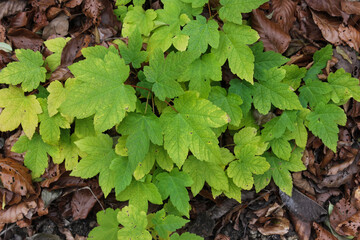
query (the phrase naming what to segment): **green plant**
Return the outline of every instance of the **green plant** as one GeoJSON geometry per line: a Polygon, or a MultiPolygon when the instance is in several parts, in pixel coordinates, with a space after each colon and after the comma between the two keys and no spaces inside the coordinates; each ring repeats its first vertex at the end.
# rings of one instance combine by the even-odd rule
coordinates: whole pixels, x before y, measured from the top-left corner
{"type": "Polygon", "coordinates": [[[331,58],[333,48],[329,45],[315,53],[313,65],[308,70],[294,65],[283,65],[289,60],[276,52],[264,52],[262,42],[255,43],[259,38],[258,34],[243,22],[239,13],[248,12],[262,4],[265,0],[240,1],[236,0],[220,0],[219,15],[223,22],[218,22],[211,17],[207,19],[200,15],[207,1],[163,0],[164,9],[142,9],[145,0],[118,0],[116,13],[123,22],[122,36],[128,37],[128,44],[119,39],[112,42],[117,45],[106,48],[101,46],[89,47],[81,50],[85,59],[73,64],[69,68],[74,77],[66,80],[64,84],[58,81],[51,82],[46,89],[39,84],[47,82],[45,63],[53,70],[60,64],[61,51],[67,40],[57,39],[46,41],[45,45],[55,53],[43,61],[40,53],[21,49],[14,51],[19,61],[11,63],[0,72],[0,82],[9,84],[9,88],[0,89],[0,107],[4,108],[0,116],[0,131],[14,130],[21,125],[25,133],[14,146],[12,150],[20,153],[25,152],[25,165],[31,170],[34,179],[40,177],[48,165],[48,153],[56,164],[65,161],[65,168],[72,171],[70,175],[85,178],[99,176],[99,183],[106,197],[114,188],[118,201],[129,201],[129,207],[97,213],[99,225],[89,235],[97,239],[202,239],[197,236],[187,233],[180,236],[172,233],[188,222],[183,216],[189,217],[189,196],[186,188],[190,187],[195,197],[207,182],[215,198],[222,194],[241,201],[241,190],[254,188],[258,192],[268,185],[271,179],[289,196],[292,191],[292,179],[289,171],[301,171],[305,169],[301,159],[307,140],[307,129],[320,138],[331,150],[336,151],[338,125],[346,125],[346,116],[340,106],[352,97],[360,101],[360,88],[357,80],[341,69],[329,75],[327,81],[319,80],[317,76],[331,58]],[[227,62],[231,72],[240,77],[230,81],[230,88],[222,83],[222,68],[227,62]],[[233,140],[233,152],[217,140],[226,132],[233,140]],[[148,203],[163,204],[166,200],[163,210],[147,215],[148,203]],[[130,75],[136,82],[136,86],[126,82],[130,75]],[[118,134],[109,134],[105,131],[115,127],[118,134]],[[147,44],[146,52],[142,49],[143,43],[147,44]],[[273,114],[277,108],[281,114],[273,114]]]}

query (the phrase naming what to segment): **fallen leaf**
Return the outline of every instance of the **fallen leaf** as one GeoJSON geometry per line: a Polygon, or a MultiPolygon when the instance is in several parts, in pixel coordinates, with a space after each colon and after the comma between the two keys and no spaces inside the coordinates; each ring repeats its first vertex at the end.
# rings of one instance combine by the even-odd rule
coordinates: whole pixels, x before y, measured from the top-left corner
{"type": "Polygon", "coordinates": [[[18,130],[18,131],[5,140],[4,152],[6,157],[14,159],[20,162],[24,162],[24,159],[25,153],[16,153],[11,151],[11,150],[13,146],[18,140],[19,137],[25,134],[20,130],[18,130]]]}
{"type": "Polygon", "coordinates": [[[313,226],[316,232],[317,236],[318,237],[314,240],[336,240],[338,239],[334,236],[328,231],[322,227],[322,226],[315,222],[313,222],[313,226]]]}
{"type": "Polygon", "coordinates": [[[287,233],[288,233],[290,227],[290,223],[288,219],[281,217],[274,217],[272,218],[267,218],[267,220],[263,225],[263,226],[257,228],[258,231],[262,234],[266,236],[273,235],[284,235],[287,233]]]}
{"type": "Polygon", "coordinates": [[[341,5],[340,0],[305,0],[309,7],[317,11],[321,11],[326,12],[332,16],[336,17],[337,16],[342,16],[341,5]]]}
{"type": "Polygon", "coordinates": [[[319,13],[315,13],[315,11],[311,11],[315,24],[318,26],[321,31],[324,38],[331,43],[337,46],[341,44],[342,42],[339,36],[339,34],[338,30],[341,23],[341,22],[336,19],[329,16],[327,14],[318,12],[319,13]]]}
{"type": "Polygon", "coordinates": [[[311,235],[311,222],[304,221],[299,218],[294,214],[293,215],[290,211],[290,217],[296,232],[301,240],[309,240],[311,235]]]}
{"type": "Polygon", "coordinates": [[[10,191],[19,194],[23,196],[27,196],[29,194],[34,194],[35,192],[32,183],[31,174],[29,170],[20,163],[15,160],[8,158],[0,159],[0,172],[1,170],[0,178],[3,186],[10,191]]]}
{"type": "Polygon", "coordinates": [[[357,29],[350,25],[346,26],[343,23],[339,28],[339,35],[340,39],[344,41],[346,43],[351,47],[353,48],[358,52],[359,52],[360,42],[360,33],[357,29]]]}
{"type": "Polygon", "coordinates": [[[12,15],[24,9],[27,3],[27,1],[23,0],[13,0],[9,1],[2,1],[0,4],[0,21],[3,17],[12,15]]]}
{"type": "Polygon", "coordinates": [[[345,221],[339,224],[336,228],[336,232],[341,233],[346,236],[359,236],[360,228],[360,211],[359,211],[353,215],[345,221]]]}
{"type": "Polygon", "coordinates": [[[292,27],[295,20],[295,12],[297,4],[297,2],[296,1],[288,0],[274,0],[270,3],[272,3],[272,7],[273,11],[272,19],[281,26],[283,30],[287,33],[292,27]]]}
{"type": "Polygon", "coordinates": [[[0,210],[0,222],[1,224],[8,223],[12,223],[22,219],[25,218],[31,219],[31,218],[36,212],[37,205],[36,201],[31,201],[29,202],[22,202],[16,205],[11,206],[6,209],[0,210]]]}
{"type": "Polygon", "coordinates": [[[64,14],[61,14],[54,19],[46,26],[45,27],[43,31],[43,36],[42,34],[43,39],[47,39],[51,36],[56,37],[63,37],[67,35],[68,33],[69,25],[68,16],[64,14]]]}
{"type": "Polygon", "coordinates": [[[337,233],[344,236],[344,232],[342,232],[342,230],[337,228],[340,224],[348,219],[357,212],[357,209],[348,201],[344,198],[343,197],[340,201],[335,204],[329,218],[332,229],[336,229],[337,233]]]}
{"type": "Polygon", "coordinates": [[[19,12],[16,16],[12,17],[10,23],[10,28],[18,28],[25,27],[30,21],[31,15],[33,15],[29,12],[19,12]]]}
{"type": "Polygon", "coordinates": [[[74,8],[80,5],[83,1],[84,0],[69,0],[71,1],[67,1],[65,4],[66,7],[70,8],[74,8]]]}
{"type": "Polygon", "coordinates": [[[263,41],[265,50],[268,51],[270,50],[281,53],[284,53],[288,47],[291,40],[291,37],[286,33],[283,30],[278,24],[267,19],[263,11],[257,9],[252,11],[252,27],[257,30],[260,36],[261,41],[263,41]]]}
{"type": "Polygon", "coordinates": [[[97,26],[98,26],[100,22],[100,18],[99,17],[101,13],[104,8],[104,6],[101,0],[85,0],[85,2],[82,9],[85,15],[92,20],[92,23],[97,26]]]}
{"type": "Polygon", "coordinates": [[[351,1],[341,0],[341,10],[347,13],[348,14],[359,14],[360,10],[360,2],[356,1],[351,1]]]}
{"type": "MultiPolygon", "coordinates": [[[[21,200],[22,199],[20,194],[17,194],[4,188],[0,188],[0,200],[1,204],[7,206],[16,204],[20,202],[21,200]],[[5,203],[3,203],[3,201],[5,198],[5,203]]],[[[0,206],[0,211],[2,208],[2,206],[0,206]]]]}
{"type": "Polygon", "coordinates": [[[19,48],[30,49],[34,51],[40,51],[41,47],[42,47],[43,41],[40,36],[33,32],[27,29],[23,28],[18,28],[16,29],[10,29],[8,33],[8,37],[12,43],[14,49],[19,48]]]}

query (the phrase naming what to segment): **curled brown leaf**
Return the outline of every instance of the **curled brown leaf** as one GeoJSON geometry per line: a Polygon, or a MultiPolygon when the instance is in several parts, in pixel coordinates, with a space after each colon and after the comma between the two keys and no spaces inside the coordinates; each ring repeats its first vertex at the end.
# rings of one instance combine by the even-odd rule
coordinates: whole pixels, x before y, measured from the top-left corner
{"type": "Polygon", "coordinates": [[[341,0],[341,7],[342,11],[346,12],[348,14],[359,14],[360,12],[360,2],[356,1],[353,1],[341,0]]]}
{"type": "Polygon", "coordinates": [[[339,34],[338,30],[341,23],[341,22],[336,19],[331,17],[326,14],[318,12],[312,11],[311,12],[315,23],[319,28],[324,38],[331,43],[336,45],[340,45],[342,42],[339,36],[339,34]]]}
{"type": "Polygon", "coordinates": [[[341,0],[305,0],[309,7],[317,11],[321,11],[326,12],[332,16],[340,16],[342,15],[341,6],[341,0]]]}
{"type": "Polygon", "coordinates": [[[357,29],[350,25],[346,26],[343,23],[339,28],[339,36],[341,40],[342,40],[351,47],[355,49],[358,53],[359,52],[360,42],[360,33],[357,29]]]}
{"type": "Polygon", "coordinates": [[[316,232],[317,238],[314,240],[336,240],[338,239],[334,236],[328,231],[322,227],[322,226],[315,222],[313,222],[313,226],[316,232]]]}
{"type": "Polygon", "coordinates": [[[272,2],[273,14],[272,19],[281,26],[283,30],[287,33],[291,28],[292,27],[295,20],[295,12],[297,3],[296,1],[288,0],[273,0],[272,2]]]}
{"type": "Polygon", "coordinates": [[[272,50],[280,53],[284,53],[288,47],[291,40],[291,37],[286,33],[283,30],[277,23],[273,22],[266,17],[263,11],[257,9],[252,11],[252,27],[257,30],[260,36],[261,40],[264,44],[264,47],[266,51],[272,50]]]}

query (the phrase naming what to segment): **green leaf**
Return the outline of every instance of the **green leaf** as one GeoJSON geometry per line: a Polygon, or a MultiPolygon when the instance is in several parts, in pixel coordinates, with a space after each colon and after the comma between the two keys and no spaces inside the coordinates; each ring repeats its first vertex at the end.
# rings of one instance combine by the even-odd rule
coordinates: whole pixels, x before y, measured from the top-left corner
{"type": "Polygon", "coordinates": [[[242,103],[242,101],[241,97],[235,94],[231,93],[227,94],[225,89],[220,87],[212,87],[211,92],[209,98],[209,100],[217,106],[219,107],[227,113],[231,119],[230,124],[235,126],[239,126],[242,118],[242,111],[240,107],[242,103]]]}
{"type": "Polygon", "coordinates": [[[88,236],[91,240],[91,238],[101,240],[117,240],[117,236],[119,229],[117,218],[117,216],[120,210],[118,209],[107,208],[105,211],[100,211],[96,214],[97,218],[97,222],[100,225],[91,230],[91,231],[88,236]]]}
{"type": "Polygon", "coordinates": [[[264,153],[267,149],[267,145],[260,136],[257,136],[257,131],[255,128],[251,127],[246,127],[237,132],[234,136],[234,141],[236,145],[234,149],[234,151],[235,155],[239,155],[243,149],[251,149],[252,154],[256,155],[260,155],[264,153]]]}
{"type": "Polygon", "coordinates": [[[9,63],[6,68],[2,69],[0,73],[0,83],[12,84],[13,85],[21,84],[22,89],[26,92],[31,91],[35,89],[39,86],[40,82],[45,82],[46,69],[42,66],[44,62],[42,56],[41,52],[35,52],[29,49],[16,49],[15,52],[16,56],[19,61],[9,63]]]}
{"type": "Polygon", "coordinates": [[[9,86],[9,88],[4,88],[0,90],[0,108],[4,108],[0,115],[0,131],[10,131],[14,130],[21,124],[24,131],[27,137],[31,139],[33,135],[38,124],[38,118],[37,114],[40,114],[42,111],[40,104],[34,95],[24,96],[24,92],[20,88],[9,86]]]}
{"type": "Polygon", "coordinates": [[[164,172],[157,175],[156,178],[159,181],[155,183],[158,188],[163,200],[170,196],[170,200],[175,207],[184,215],[188,215],[189,205],[189,196],[186,187],[190,187],[193,183],[192,179],[188,174],[184,172],[179,172],[178,168],[174,168],[170,173],[164,172]]]}
{"type": "Polygon", "coordinates": [[[307,131],[304,125],[304,119],[300,118],[297,118],[295,124],[294,122],[294,126],[295,130],[292,133],[294,138],[297,145],[298,146],[302,148],[305,148],[307,143],[308,135],[307,131]]]}
{"type": "Polygon", "coordinates": [[[105,46],[96,45],[98,46],[83,48],[81,51],[82,55],[87,59],[92,58],[98,58],[102,60],[104,60],[107,54],[110,52],[115,54],[118,55],[118,51],[113,45],[108,48],[104,47],[105,46]]]}
{"type": "Polygon", "coordinates": [[[155,213],[151,219],[151,221],[154,226],[154,228],[157,233],[160,237],[164,239],[168,239],[169,235],[173,232],[182,227],[187,223],[190,221],[185,219],[181,217],[173,215],[166,215],[165,210],[163,209],[155,213]]]}
{"type": "Polygon", "coordinates": [[[151,145],[155,148],[150,148],[149,153],[154,155],[157,163],[161,168],[169,172],[173,169],[173,166],[174,164],[167,152],[162,146],[151,145]]]}
{"type": "Polygon", "coordinates": [[[282,67],[281,68],[286,70],[286,74],[284,80],[283,78],[282,82],[287,84],[291,87],[293,91],[297,90],[300,86],[301,81],[304,76],[305,76],[307,71],[306,68],[300,68],[296,65],[292,64],[293,65],[286,65],[282,67]]]}
{"type": "Polygon", "coordinates": [[[116,158],[111,162],[110,169],[114,172],[115,176],[115,194],[117,195],[121,192],[128,186],[131,184],[132,179],[132,175],[135,169],[136,169],[136,165],[130,162],[127,158],[122,157],[120,158],[116,158]]]}
{"type": "Polygon", "coordinates": [[[205,181],[213,188],[217,190],[223,190],[228,191],[228,179],[223,168],[216,163],[212,163],[201,161],[190,155],[189,158],[185,162],[183,166],[183,171],[187,173],[191,177],[194,182],[191,186],[191,190],[194,197],[200,192],[204,185],[205,181]],[[206,169],[206,171],[203,170],[206,169]]]}
{"type": "Polygon", "coordinates": [[[332,45],[328,44],[327,46],[321,49],[314,54],[313,59],[313,64],[307,72],[305,77],[304,78],[304,79],[307,83],[307,80],[313,80],[317,79],[317,74],[319,74],[320,73],[322,69],[324,69],[328,61],[331,60],[333,52],[332,47],[332,45]]]}
{"type": "Polygon", "coordinates": [[[126,146],[128,150],[129,161],[137,164],[142,161],[149,150],[150,141],[151,142],[158,145],[162,145],[163,143],[162,129],[159,118],[157,118],[154,114],[150,113],[146,115],[141,114],[137,113],[130,113],[121,123],[118,127],[118,132],[124,135],[128,135],[126,142],[126,146]]]}
{"type": "MultiPolygon", "coordinates": [[[[266,74],[266,70],[268,70],[274,67],[279,67],[289,61],[289,59],[283,56],[279,53],[277,53],[273,51],[268,51],[264,52],[264,49],[263,42],[260,41],[252,46],[251,49],[253,53],[255,58],[255,62],[254,77],[257,79],[262,79],[264,78],[266,74]]],[[[293,65],[291,66],[295,66],[297,65],[293,65]]]]}
{"type": "Polygon", "coordinates": [[[273,68],[266,71],[265,78],[260,80],[254,83],[253,100],[254,98],[254,107],[262,114],[267,114],[271,108],[271,104],[278,108],[285,110],[301,109],[302,107],[297,96],[294,92],[290,90],[289,86],[281,81],[285,76],[285,70],[281,69],[273,68]]]}
{"type": "Polygon", "coordinates": [[[129,200],[129,205],[131,205],[135,207],[139,210],[147,212],[148,208],[148,201],[154,204],[158,204],[158,205],[162,204],[162,199],[160,194],[156,186],[152,183],[136,181],[132,181],[130,185],[123,191],[116,196],[117,201],[125,201],[129,200]]]}
{"type": "Polygon", "coordinates": [[[264,125],[264,129],[262,131],[262,136],[264,140],[265,141],[269,141],[275,138],[279,138],[283,135],[284,135],[286,129],[288,129],[291,131],[295,131],[295,127],[294,127],[297,117],[297,111],[284,111],[281,115],[272,119],[264,125]]]}
{"type": "Polygon", "coordinates": [[[54,163],[59,164],[61,164],[65,159],[65,169],[69,171],[69,170],[73,170],[76,165],[77,165],[80,153],[81,153],[78,147],[76,146],[75,141],[78,140],[75,134],[74,134],[70,136],[70,130],[68,129],[64,129],[66,130],[61,130],[61,132],[59,144],[59,156],[53,158],[54,163]]]}
{"type": "Polygon", "coordinates": [[[61,61],[61,56],[63,49],[68,41],[72,38],[69,38],[69,37],[65,39],[61,37],[53,39],[50,39],[45,41],[44,43],[47,48],[54,53],[47,57],[45,62],[47,63],[51,71],[53,71],[60,65],[61,61]]]}
{"type": "Polygon", "coordinates": [[[222,126],[229,122],[227,114],[207,100],[199,98],[198,93],[194,92],[186,92],[185,94],[174,100],[174,107],[177,111],[176,113],[170,106],[163,110],[163,113],[160,118],[163,127],[164,135],[164,147],[167,151],[174,162],[179,167],[181,167],[187,157],[189,149],[193,154],[194,156],[200,160],[216,162],[221,158],[220,150],[217,138],[211,128],[217,128],[222,126]]]}
{"type": "Polygon", "coordinates": [[[99,58],[91,58],[72,64],[69,68],[76,78],[74,85],[67,92],[65,101],[60,108],[61,113],[78,118],[85,118],[94,115],[94,124],[96,132],[101,132],[111,128],[116,124],[120,123],[125,116],[126,112],[134,111],[136,107],[136,100],[135,91],[130,85],[123,85],[129,75],[129,66],[125,65],[124,60],[117,55],[109,51],[105,56],[103,60],[99,58]]]}
{"type": "Polygon", "coordinates": [[[154,83],[152,89],[155,94],[159,99],[163,101],[167,98],[173,98],[180,95],[184,92],[180,84],[176,80],[185,70],[187,66],[191,61],[187,52],[180,52],[176,53],[172,52],[164,59],[163,53],[160,49],[156,49],[150,57],[149,66],[144,66],[144,73],[148,82],[154,83]]]}
{"type": "Polygon", "coordinates": [[[336,152],[338,137],[339,130],[338,125],[345,126],[347,118],[343,110],[339,107],[333,104],[318,104],[314,111],[309,114],[306,119],[309,121],[308,126],[309,130],[316,136],[317,136],[322,140],[325,145],[335,152],[336,152]]]}
{"type": "Polygon", "coordinates": [[[351,77],[351,73],[346,73],[344,69],[339,69],[334,73],[330,73],[328,77],[328,81],[330,86],[332,89],[331,95],[331,99],[335,104],[340,105],[345,104],[352,96],[355,100],[360,101],[360,92],[359,79],[351,77]]]}
{"type": "Polygon", "coordinates": [[[145,51],[141,51],[142,47],[142,43],[143,41],[140,32],[136,28],[129,37],[128,44],[127,46],[123,41],[119,40],[113,42],[118,45],[122,58],[124,58],[126,64],[132,63],[133,68],[140,68],[142,63],[147,59],[147,54],[145,51]]]}
{"type": "Polygon", "coordinates": [[[219,37],[218,24],[215,20],[211,20],[207,21],[205,17],[200,15],[196,17],[196,19],[189,22],[183,29],[183,33],[190,36],[188,50],[195,52],[198,57],[200,54],[206,52],[209,44],[212,48],[217,48],[219,44],[219,37]]]}
{"type": "Polygon", "coordinates": [[[60,136],[60,128],[67,129],[65,128],[70,128],[70,125],[68,121],[62,116],[59,113],[51,117],[49,116],[48,109],[48,104],[46,100],[41,98],[37,100],[41,103],[40,104],[42,109],[42,113],[38,116],[40,123],[39,131],[42,138],[44,142],[51,145],[55,145],[59,142],[60,136]]]}
{"type": "Polygon", "coordinates": [[[306,83],[306,84],[299,88],[300,96],[299,94],[300,101],[306,105],[307,105],[308,102],[311,108],[312,108],[321,103],[324,104],[328,103],[331,97],[331,92],[332,90],[328,83],[322,82],[318,80],[314,80],[306,83]]]}
{"type": "Polygon", "coordinates": [[[247,45],[255,42],[260,38],[256,31],[245,25],[238,25],[230,23],[225,23],[223,26],[223,31],[220,32],[220,37],[219,46],[212,48],[212,53],[213,51],[222,66],[228,58],[230,70],[240,78],[245,80],[253,84],[254,64],[254,55],[251,50],[247,45]]]}
{"type": "Polygon", "coordinates": [[[14,152],[21,153],[26,152],[24,159],[24,165],[32,171],[32,178],[36,178],[40,177],[48,166],[48,154],[53,157],[58,156],[59,150],[57,147],[49,145],[43,142],[42,138],[35,132],[31,140],[25,136],[21,136],[11,149],[14,152]]]}
{"type": "Polygon", "coordinates": [[[265,153],[264,155],[269,163],[270,167],[268,171],[262,175],[258,175],[254,176],[255,180],[255,184],[256,192],[258,192],[262,189],[267,186],[272,178],[277,186],[284,192],[290,196],[291,196],[293,183],[292,184],[292,179],[291,175],[289,171],[299,171],[306,170],[306,168],[303,164],[301,159],[302,157],[302,153],[303,149],[295,148],[290,157],[289,161],[282,160],[278,158],[271,154],[265,153]]]}
{"type": "Polygon", "coordinates": [[[117,218],[118,222],[122,225],[125,226],[119,230],[117,235],[118,239],[119,240],[152,240],[151,234],[146,230],[148,220],[147,222],[146,212],[142,211],[131,205],[125,207],[118,213],[117,218]]]}
{"type": "MultiPolygon", "coordinates": [[[[54,81],[50,83],[51,84],[47,87],[47,91],[50,93],[48,97],[48,112],[50,117],[54,116],[57,112],[58,114],[58,109],[63,102],[65,101],[66,97],[66,91],[61,82],[59,81],[54,81]]],[[[68,83],[68,81],[65,82],[68,83]]]]}
{"type": "Polygon", "coordinates": [[[230,86],[228,90],[229,93],[233,93],[239,95],[241,98],[243,102],[241,106],[240,107],[242,110],[243,115],[244,115],[250,111],[252,104],[253,101],[252,96],[252,91],[253,86],[249,83],[238,79],[232,79],[230,82],[230,86]]]}
{"type": "Polygon", "coordinates": [[[292,150],[289,140],[282,137],[280,138],[276,138],[270,141],[270,145],[272,149],[272,152],[279,158],[285,160],[289,160],[292,150]]]}
{"type": "Polygon", "coordinates": [[[207,98],[211,90],[211,80],[216,81],[222,81],[222,75],[221,66],[213,54],[205,54],[200,57],[190,64],[185,71],[177,81],[182,82],[190,81],[189,86],[189,90],[197,91],[200,93],[200,97],[207,98]]]}
{"type": "Polygon", "coordinates": [[[109,136],[104,134],[102,134],[92,137],[87,137],[79,140],[75,142],[78,148],[83,152],[87,154],[86,156],[82,158],[71,173],[70,176],[77,176],[85,179],[94,177],[99,173],[99,184],[101,188],[104,193],[105,197],[108,195],[115,184],[115,174],[109,169],[111,162],[115,159],[121,159],[123,158],[117,155],[112,147],[114,141],[109,136]]]}
{"type": "Polygon", "coordinates": [[[153,9],[149,9],[145,11],[142,7],[143,6],[135,6],[131,8],[129,6],[128,12],[127,12],[123,22],[122,35],[125,37],[130,36],[133,31],[137,28],[141,34],[145,36],[149,36],[154,27],[154,19],[155,19],[157,15],[155,11],[153,9]]]}
{"type": "Polygon", "coordinates": [[[203,5],[209,2],[207,1],[209,0],[180,0],[183,2],[187,3],[191,3],[193,8],[197,8],[205,6],[203,5]]]}
{"type": "Polygon", "coordinates": [[[252,10],[257,8],[264,3],[268,1],[269,0],[220,0],[220,4],[222,5],[219,12],[220,18],[225,22],[229,21],[238,24],[242,24],[242,20],[241,13],[247,13],[252,11],[252,10]]]}
{"type": "Polygon", "coordinates": [[[179,236],[178,233],[175,233],[171,235],[170,240],[203,240],[203,238],[194,234],[187,232],[179,236]]]}

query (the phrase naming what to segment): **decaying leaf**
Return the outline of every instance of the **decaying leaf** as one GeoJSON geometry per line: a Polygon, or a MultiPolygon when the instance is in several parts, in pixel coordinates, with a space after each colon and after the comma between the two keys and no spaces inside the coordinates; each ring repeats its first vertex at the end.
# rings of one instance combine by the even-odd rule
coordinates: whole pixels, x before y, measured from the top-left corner
{"type": "Polygon", "coordinates": [[[37,205],[36,201],[32,201],[28,202],[22,202],[16,205],[11,206],[8,208],[1,210],[0,211],[0,224],[7,223],[12,223],[22,219],[25,218],[31,219],[34,213],[35,214],[37,209],[37,205]]]}
{"type": "Polygon", "coordinates": [[[340,39],[338,30],[341,23],[341,22],[336,19],[331,17],[326,14],[318,12],[316,13],[315,11],[311,11],[313,18],[314,21],[321,31],[324,38],[328,41],[332,43],[332,44],[339,45],[342,43],[341,39],[340,39]]]}
{"type": "Polygon", "coordinates": [[[313,222],[313,226],[316,232],[317,236],[318,237],[314,240],[336,240],[338,239],[334,236],[328,231],[322,227],[322,226],[315,222],[313,222]]]}
{"type": "Polygon", "coordinates": [[[329,13],[332,16],[341,16],[342,14],[340,0],[305,0],[308,5],[308,6],[317,11],[321,11],[329,13]]]}
{"type": "Polygon", "coordinates": [[[287,0],[273,0],[271,1],[272,5],[273,13],[272,19],[281,26],[285,33],[288,33],[289,31],[292,27],[295,20],[295,10],[297,5],[297,1],[287,0]]]}
{"type": "Polygon", "coordinates": [[[344,41],[346,43],[351,47],[353,48],[358,52],[359,52],[360,42],[360,33],[357,29],[350,25],[346,26],[343,23],[339,28],[339,35],[340,39],[344,41]]]}
{"type": "Polygon", "coordinates": [[[337,228],[341,223],[347,220],[353,215],[356,213],[357,213],[357,209],[348,201],[344,198],[341,199],[341,200],[334,205],[333,210],[330,215],[330,223],[333,229],[336,229],[337,231],[340,235],[344,235],[344,233],[338,229],[337,228]]]}
{"type": "Polygon", "coordinates": [[[266,18],[265,14],[261,10],[257,9],[252,11],[252,27],[259,32],[260,38],[263,41],[266,52],[270,50],[281,53],[285,52],[288,47],[291,40],[290,36],[286,33],[283,30],[277,23],[273,22],[266,18]]]}
{"type": "Polygon", "coordinates": [[[1,171],[0,177],[2,184],[5,188],[15,193],[25,196],[29,194],[34,194],[35,192],[32,183],[30,171],[20,163],[15,160],[8,158],[0,158],[0,173],[1,171]]]}
{"type": "Polygon", "coordinates": [[[267,220],[264,224],[263,226],[257,228],[258,231],[262,234],[267,236],[272,235],[282,235],[286,234],[289,230],[290,226],[290,224],[289,220],[283,217],[274,217],[272,218],[266,218],[267,220]]]}

